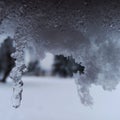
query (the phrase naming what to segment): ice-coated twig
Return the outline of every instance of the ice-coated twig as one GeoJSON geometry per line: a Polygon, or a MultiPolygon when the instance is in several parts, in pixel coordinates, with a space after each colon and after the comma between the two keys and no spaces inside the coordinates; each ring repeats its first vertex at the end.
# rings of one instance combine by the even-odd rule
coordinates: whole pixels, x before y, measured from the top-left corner
{"type": "Polygon", "coordinates": [[[16,49],[16,52],[11,55],[16,61],[15,62],[15,67],[13,68],[11,73],[10,76],[13,80],[14,81],[13,94],[13,99],[12,97],[13,101],[13,106],[14,108],[18,108],[20,106],[22,98],[23,85],[22,78],[22,74],[27,70],[25,65],[24,62],[24,55],[25,41],[20,41],[14,40],[16,49]]]}
{"type": "Polygon", "coordinates": [[[73,76],[75,80],[75,82],[77,86],[78,95],[80,96],[81,103],[87,106],[91,106],[93,104],[93,100],[90,94],[89,90],[89,86],[88,85],[84,83],[85,82],[81,80],[81,76],[79,72],[76,73],[75,72],[73,76]]]}

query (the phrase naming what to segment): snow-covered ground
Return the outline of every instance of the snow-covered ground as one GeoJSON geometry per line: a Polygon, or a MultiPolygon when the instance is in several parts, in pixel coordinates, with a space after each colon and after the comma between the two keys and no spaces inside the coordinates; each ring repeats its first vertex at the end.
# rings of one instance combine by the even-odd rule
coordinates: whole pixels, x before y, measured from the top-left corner
{"type": "Polygon", "coordinates": [[[8,83],[4,85],[4,84],[0,83],[0,120],[120,120],[120,84],[117,89],[118,90],[116,90],[112,92],[107,92],[103,91],[100,87],[96,86],[98,87],[93,86],[91,90],[91,93],[94,99],[94,105],[90,108],[91,107],[86,107],[81,104],[79,98],[77,94],[76,86],[74,80],[66,79],[66,80],[58,78],[49,78],[23,77],[24,83],[25,83],[24,88],[22,104],[20,108],[19,109],[15,109],[11,107],[11,102],[12,86],[12,82],[10,79],[8,83]]]}

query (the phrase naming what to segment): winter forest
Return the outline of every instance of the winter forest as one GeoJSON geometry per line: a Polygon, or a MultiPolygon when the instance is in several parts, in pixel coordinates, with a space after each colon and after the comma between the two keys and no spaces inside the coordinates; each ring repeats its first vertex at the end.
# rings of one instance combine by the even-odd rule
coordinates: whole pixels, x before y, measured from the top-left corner
{"type": "Polygon", "coordinates": [[[0,119],[8,120],[24,120],[28,119],[30,120],[34,119],[39,120],[87,120],[91,119],[96,120],[107,120],[105,119],[114,120],[120,120],[119,110],[120,88],[119,82],[120,80],[120,9],[120,0],[41,0],[0,0],[0,95],[1,99],[0,112],[0,119]]]}

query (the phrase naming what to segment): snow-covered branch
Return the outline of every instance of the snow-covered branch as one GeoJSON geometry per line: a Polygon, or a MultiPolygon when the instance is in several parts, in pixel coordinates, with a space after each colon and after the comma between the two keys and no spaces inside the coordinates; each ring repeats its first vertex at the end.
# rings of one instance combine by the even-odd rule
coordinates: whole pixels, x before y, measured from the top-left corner
{"type": "MultiPolygon", "coordinates": [[[[90,97],[88,89],[92,84],[100,85],[106,90],[111,90],[115,88],[119,81],[120,73],[120,44],[119,40],[120,36],[119,31],[120,33],[120,24],[119,19],[120,10],[118,1],[114,0],[114,1],[105,2],[94,0],[90,1],[84,0],[79,1],[75,0],[30,0],[9,0],[7,1],[1,0],[0,5],[0,31],[1,35],[9,33],[9,35],[14,36],[16,47],[16,52],[13,56],[16,60],[16,65],[11,74],[12,77],[17,85],[17,88],[21,87],[23,83],[21,81],[21,76],[24,68],[23,59],[23,48],[26,43],[27,45],[32,44],[35,48],[41,59],[44,55],[44,53],[48,51],[55,55],[59,54],[63,54],[65,56],[72,56],[76,61],[78,63],[82,62],[85,67],[85,74],[79,78],[77,84],[80,84],[80,96],[82,96],[83,103],[90,104],[86,103],[90,97]],[[81,94],[84,94],[83,97],[81,94]]],[[[21,91],[23,90],[20,89],[18,93],[20,92],[20,96],[16,99],[21,99],[21,91]]]]}

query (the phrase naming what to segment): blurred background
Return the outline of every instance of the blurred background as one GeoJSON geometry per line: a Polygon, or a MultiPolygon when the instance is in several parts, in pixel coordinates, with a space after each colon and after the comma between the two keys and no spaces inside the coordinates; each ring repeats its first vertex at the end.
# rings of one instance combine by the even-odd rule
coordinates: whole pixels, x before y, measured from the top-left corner
{"type": "Polygon", "coordinates": [[[77,91],[76,85],[72,77],[75,72],[79,71],[83,75],[85,67],[80,64],[74,62],[76,61],[70,56],[65,58],[63,55],[58,55],[54,56],[50,53],[45,53],[45,58],[41,61],[35,56],[35,51],[32,47],[28,47],[25,51],[25,62],[29,70],[23,75],[24,87],[23,98],[21,107],[17,109],[12,108],[12,91],[13,81],[9,77],[10,72],[15,65],[15,59],[11,58],[11,54],[15,52],[14,44],[12,39],[9,37],[2,40],[0,46],[0,120],[34,120],[32,119],[39,120],[95,120],[107,120],[105,119],[114,120],[120,120],[120,116],[119,114],[120,108],[117,106],[120,106],[119,97],[120,99],[120,86],[113,92],[108,92],[103,91],[101,87],[92,86],[91,93],[94,99],[94,105],[87,107],[82,105],[79,98],[77,91]]]}
{"type": "MultiPolygon", "coordinates": [[[[52,54],[48,53],[46,53],[45,59],[41,61],[36,57],[34,49],[31,47],[27,47],[25,51],[25,62],[27,66],[28,70],[24,75],[27,76],[52,76],[67,77],[72,77],[74,72],[75,74],[78,70],[79,71],[82,73],[84,72],[84,66],[81,66],[81,62],[80,64],[75,63],[75,61],[71,56],[69,57],[64,57],[63,55],[59,55],[53,56],[52,54]]],[[[15,52],[14,43],[13,45],[13,40],[9,37],[4,40],[3,41],[0,47],[0,82],[1,82],[5,83],[7,80],[7,78],[12,69],[15,65],[15,58],[14,60],[11,56],[11,54],[15,52]]]]}

